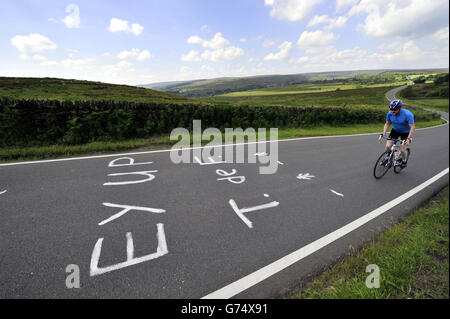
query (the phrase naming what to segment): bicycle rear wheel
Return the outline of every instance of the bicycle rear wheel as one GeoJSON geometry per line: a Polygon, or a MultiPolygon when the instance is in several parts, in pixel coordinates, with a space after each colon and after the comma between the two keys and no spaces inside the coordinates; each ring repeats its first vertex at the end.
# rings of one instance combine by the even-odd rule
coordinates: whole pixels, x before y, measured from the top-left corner
{"type": "MultiPolygon", "coordinates": [[[[400,166],[394,166],[394,172],[398,174],[399,173],[400,173],[403,168],[400,166]]],[[[410,154],[410,150],[408,147],[406,150],[407,154],[407,158],[406,161],[408,162],[410,154]]]]}
{"type": "Polygon", "coordinates": [[[373,173],[375,178],[378,179],[382,178],[385,175],[392,165],[391,161],[386,160],[386,157],[388,157],[390,153],[390,151],[384,151],[377,160],[374,167],[373,173]]]}

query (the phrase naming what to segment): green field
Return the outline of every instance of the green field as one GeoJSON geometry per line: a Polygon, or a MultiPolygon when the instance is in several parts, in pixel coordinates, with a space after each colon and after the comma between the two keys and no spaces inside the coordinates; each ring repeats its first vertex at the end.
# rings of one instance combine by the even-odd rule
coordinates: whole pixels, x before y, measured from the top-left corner
{"type": "MultiPolygon", "coordinates": [[[[235,92],[227,94],[217,96],[217,98],[226,97],[250,97],[259,96],[282,95],[298,94],[311,93],[318,93],[345,90],[352,90],[364,88],[373,88],[384,87],[388,86],[384,83],[364,85],[365,84],[355,84],[343,82],[336,82],[332,83],[310,83],[291,85],[277,88],[273,88],[261,90],[257,90],[240,92],[235,92]]],[[[389,83],[389,86],[400,86],[405,84],[405,81],[399,81],[395,82],[389,83]]]]}
{"type": "Polygon", "coordinates": [[[188,103],[208,104],[209,102],[190,99],[154,90],[125,85],[117,85],[97,82],[49,78],[12,78],[0,77],[0,97],[8,97],[16,99],[45,99],[62,101],[67,100],[73,101],[80,100],[103,100],[122,101],[145,102],[175,103],[179,104],[188,103]]]}
{"type": "Polygon", "coordinates": [[[397,95],[406,103],[417,107],[433,109],[441,111],[448,112],[449,110],[449,83],[447,79],[447,82],[440,83],[436,84],[432,83],[415,84],[399,92],[397,95]]]}
{"type": "Polygon", "coordinates": [[[445,112],[449,113],[449,99],[441,99],[437,98],[429,99],[408,99],[402,98],[403,102],[409,105],[415,106],[417,107],[431,109],[445,112]]]}
{"type": "Polygon", "coordinates": [[[209,99],[217,102],[234,105],[275,106],[310,107],[329,107],[378,108],[386,106],[387,101],[384,93],[397,86],[380,86],[369,88],[343,89],[337,90],[338,86],[333,90],[310,93],[282,94],[272,94],[268,95],[232,96],[218,96],[209,99]]]}

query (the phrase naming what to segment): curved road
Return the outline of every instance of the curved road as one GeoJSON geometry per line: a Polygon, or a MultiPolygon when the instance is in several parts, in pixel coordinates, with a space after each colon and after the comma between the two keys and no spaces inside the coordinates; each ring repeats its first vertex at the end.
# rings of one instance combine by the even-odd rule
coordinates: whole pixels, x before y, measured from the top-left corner
{"type": "Polygon", "coordinates": [[[372,175],[373,163],[384,147],[377,140],[377,133],[343,136],[282,140],[263,150],[264,143],[258,144],[258,149],[249,151],[256,163],[222,163],[225,153],[205,156],[204,161],[176,165],[171,161],[170,150],[48,161],[0,164],[0,298],[265,298],[278,297],[313,273],[366,241],[448,184],[449,140],[448,125],[416,131],[410,164],[398,176],[391,171],[381,180],[375,180],[372,175]],[[275,154],[274,145],[278,145],[278,168],[275,174],[261,175],[259,170],[264,153],[275,154]],[[66,285],[76,273],[77,266],[80,274],[80,288],[68,289],[66,285]]]}

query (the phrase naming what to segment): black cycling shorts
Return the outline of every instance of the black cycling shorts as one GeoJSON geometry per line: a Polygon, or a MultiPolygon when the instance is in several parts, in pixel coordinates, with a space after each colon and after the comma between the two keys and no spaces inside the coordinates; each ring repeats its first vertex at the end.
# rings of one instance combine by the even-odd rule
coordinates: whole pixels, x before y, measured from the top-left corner
{"type": "Polygon", "coordinates": [[[400,137],[401,140],[406,140],[408,138],[409,132],[407,133],[402,133],[398,132],[393,129],[392,129],[390,133],[389,138],[394,139],[398,139],[400,137]]]}

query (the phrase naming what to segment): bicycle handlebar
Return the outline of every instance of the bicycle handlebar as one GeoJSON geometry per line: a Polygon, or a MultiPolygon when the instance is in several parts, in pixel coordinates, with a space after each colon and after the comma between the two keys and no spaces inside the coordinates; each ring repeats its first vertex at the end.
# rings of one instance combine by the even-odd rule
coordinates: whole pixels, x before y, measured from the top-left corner
{"type": "Polygon", "coordinates": [[[401,143],[403,146],[406,140],[390,138],[391,137],[386,138],[381,134],[380,133],[379,140],[381,144],[383,139],[395,141],[393,142],[396,143],[399,141],[401,141],[401,143]]]}

